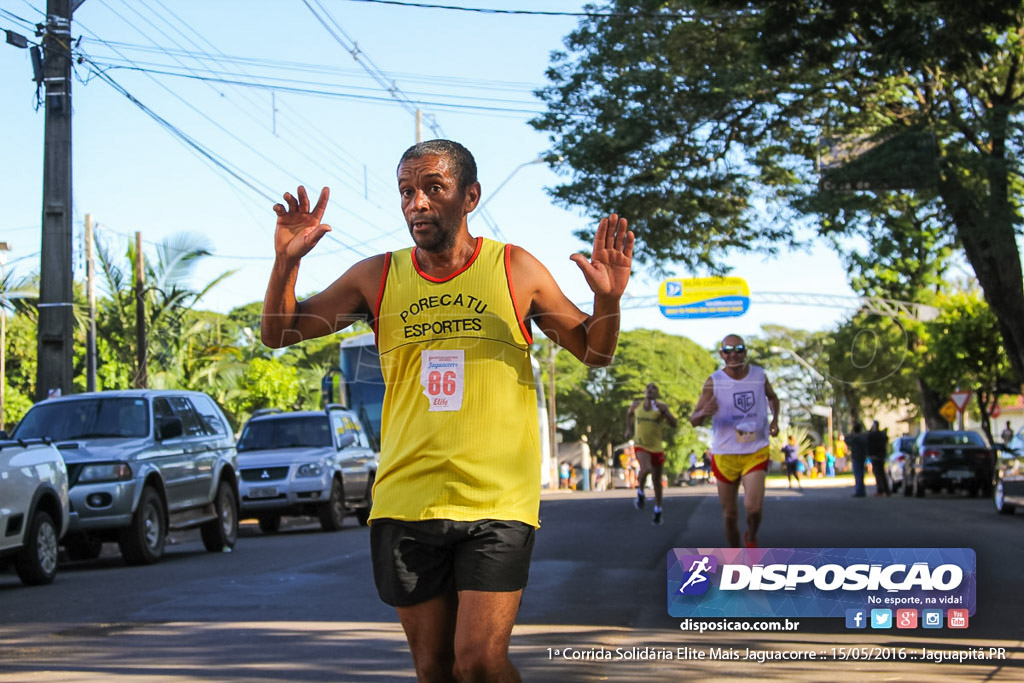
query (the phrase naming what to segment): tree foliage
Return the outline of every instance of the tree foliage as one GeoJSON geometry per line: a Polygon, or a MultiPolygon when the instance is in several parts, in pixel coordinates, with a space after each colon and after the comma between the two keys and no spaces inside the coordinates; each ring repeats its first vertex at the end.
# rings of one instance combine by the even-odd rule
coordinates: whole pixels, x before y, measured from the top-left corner
{"type": "MultiPolygon", "coordinates": [[[[550,134],[553,153],[566,159],[572,175],[552,192],[561,202],[585,207],[596,216],[613,209],[630,218],[638,236],[638,258],[658,265],[675,260],[695,269],[722,270],[721,255],[734,250],[767,249],[796,239],[800,216],[812,216],[821,233],[837,237],[837,246],[885,232],[910,240],[891,244],[904,258],[917,247],[922,267],[947,248],[962,249],[998,322],[1018,383],[1024,378],[1024,291],[1016,233],[1019,222],[1020,166],[1024,129],[1020,105],[1024,84],[1024,10],[1020,2],[904,2],[900,0],[794,0],[790,2],[741,2],[698,0],[619,0],[608,5],[613,13],[588,16],[566,40],[566,52],[554,54],[547,87],[540,92],[548,111],[532,123],[550,134]],[[843,169],[855,192],[836,192],[836,183],[819,183],[820,161],[843,169]]],[[[869,286],[875,252],[865,248],[866,262],[850,261],[869,286]]],[[[889,278],[903,271],[886,269],[889,278]]]]}
{"type": "MultiPolygon", "coordinates": [[[[632,401],[643,397],[644,389],[649,382],[655,382],[659,387],[662,399],[680,422],[674,434],[666,433],[668,444],[666,470],[676,473],[686,468],[685,455],[692,449],[702,453],[705,446],[687,420],[699,396],[704,380],[716,368],[710,352],[688,339],[654,330],[639,329],[621,332],[613,364],[607,368],[588,368],[567,353],[556,355],[556,405],[559,423],[571,422],[570,439],[586,433],[594,453],[603,457],[609,447],[623,444],[627,411],[632,401]]],[[[548,358],[545,347],[536,351],[538,358],[548,358]]]]}
{"type": "Polygon", "coordinates": [[[991,310],[977,293],[960,293],[943,302],[942,314],[927,326],[927,347],[921,372],[940,393],[947,395],[958,389],[971,390],[975,396],[983,431],[992,439],[989,411],[1001,393],[1017,393],[1008,359],[1002,346],[996,319],[991,310]]]}

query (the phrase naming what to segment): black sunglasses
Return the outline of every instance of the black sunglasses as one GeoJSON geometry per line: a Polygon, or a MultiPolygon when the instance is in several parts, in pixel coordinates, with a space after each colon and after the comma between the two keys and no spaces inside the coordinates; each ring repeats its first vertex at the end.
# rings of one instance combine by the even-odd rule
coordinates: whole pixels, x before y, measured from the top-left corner
{"type": "Polygon", "coordinates": [[[747,350],[744,344],[740,344],[738,345],[724,345],[721,347],[721,351],[726,354],[731,353],[743,353],[747,350]]]}

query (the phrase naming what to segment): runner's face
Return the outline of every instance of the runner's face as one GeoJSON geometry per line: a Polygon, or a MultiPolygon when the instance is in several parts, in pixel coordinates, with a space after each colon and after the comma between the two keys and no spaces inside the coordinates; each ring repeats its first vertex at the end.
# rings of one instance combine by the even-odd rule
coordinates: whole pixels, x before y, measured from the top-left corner
{"type": "Polygon", "coordinates": [[[479,186],[476,182],[464,191],[460,191],[447,159],[441,156],[429,155],[407,160],[401,164],[398,170],[398,180],[403,212],[412,237],[417,247],[429,252],[441,252],[449,250],[455,245],[456,238],[467,214],[475,207],[479,197],[479,186]]]}
{"type": "Polygon", "coordinates": [[[657,385],[653,383],[649,383],[645,389],[645,397],[650,400],[656,400],[659,396],[659,391],[657,385]]]}
{"type": "Polygon", "coordinates": [[[719,352],[724,361],[727,368],[734,368],[741,367],[747,363],[747,355],[744,342],[739,336],[730,335],[723,339],[721,343],[719,352]],[[736,347],[743,347],[743,351],[739,351],[736,347]],[[727,348],[731,350],[728,352],[724,351],[727,348]]]}

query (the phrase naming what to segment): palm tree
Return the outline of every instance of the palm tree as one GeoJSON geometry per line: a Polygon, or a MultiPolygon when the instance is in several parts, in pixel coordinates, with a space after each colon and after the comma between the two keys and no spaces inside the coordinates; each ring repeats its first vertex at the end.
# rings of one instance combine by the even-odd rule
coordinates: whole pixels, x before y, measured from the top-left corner
{"type": "MultiPolygon", "coordinates": [[[[203,258],[212,254],[209,242],[204,236],[187,233],[178,233],[167,238],[156,246],[156,261],[146,261],[144,295],[148,366],[152,366],[152,375],[161,386],[184,387],[199,381],[206,367],[219,363],[231,355],[228,345],[211,344],[204,340],[197,349],[197,342],[202,340],[210,322],[192,314],[195,306],[211,289],[236,271],[226,271],[199,289],[193,289],[190,284],[196,267],[203,258]]],[[[103,287],[107,295],[97,316],[98,335],[107,339],[110,357],[104,360],[133,368],[131,376],[138,372],[135,363],[137,347],[135,332],[136,308],[132,265],[135,261],[136,249],[130,242],[123,261],[119,261],[105,245],[97,244],[97,250],[103,287]]]]}

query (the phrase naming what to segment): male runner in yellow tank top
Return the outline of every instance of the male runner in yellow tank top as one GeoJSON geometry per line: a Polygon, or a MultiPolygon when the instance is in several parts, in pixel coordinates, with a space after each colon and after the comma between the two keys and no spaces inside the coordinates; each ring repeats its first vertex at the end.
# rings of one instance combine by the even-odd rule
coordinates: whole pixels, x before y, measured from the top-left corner
{"type": "Polygon", "coordinates": [[[573,255],[594,295],[593,313],[587,316],[568,300],[545,267],[524,249],[470,236],[466,216],[479,205],[481,191],[472,154],[457,142],[434,140],[415,145],[404,153],[396,171],[402,209],[416,247],[365,259],[350,268],[323,291],[299,303],[294,291],[300,261],[331,228],[322,222],[330,193],[324,188],[313,208],[303,187],[276,206],[275,260],[265,298],[261,339],[273,349],[341,330],[356,320],[368,320],[375,329],[386,386],[382,428],[382,450],[371,515],[371,550],[376,584],[382,600],[395,606],[409,643],[418,678],[424,681],[519,681],[518,673],[508,658],[510,636],[526,582],[539,508],[540,448],[528,348],[533,324],[589,366],[607,366],[614,355],[619,327],[619,302],[630,274],[634,238],[625,221],[614,213],[599,221],[591,258],[573,255]]]}
{"type": "Polygon", "coordinates": [[[637,495],[633,505],[639,510],[645,506],[644,490],[648,474],[651,474],[655,497],[652,520],[652,524],[659,525],[663,524],[662,513],[662,472],[666,458],[663,428],[665,424],[674,430],[678,422],[665,403],[658,400],[660,394],[657,385],[652,382],[645,387],[645,397],[641,400],[633,400],[627,412],[626,440],[634,439],[637,458],[640,463],[640,471],[638,476],[637,495]]]}

